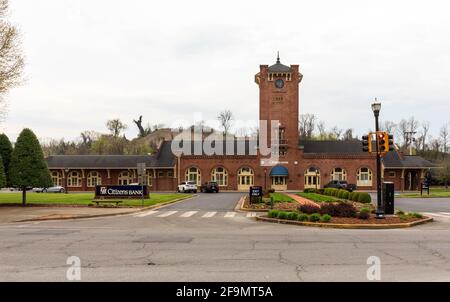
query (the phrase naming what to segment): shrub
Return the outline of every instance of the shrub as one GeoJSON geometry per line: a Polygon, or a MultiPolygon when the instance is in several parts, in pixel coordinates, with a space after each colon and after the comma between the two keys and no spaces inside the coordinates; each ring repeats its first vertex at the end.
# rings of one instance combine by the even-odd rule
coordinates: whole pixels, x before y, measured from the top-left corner
{"type": "Polygon", "coordinates": [[[316,193],[316,190],[312,188],[307,188],[302,192],[307,193],[316,193]]]}
{"type": "Polygon", "coordinates": [[[285,219],[287,218],[287,214],[289,213],[282,211],[281,210],[278,214],[277,218],[280,219],[285,219]]]}
{"type": "Polygon", "coordinates": [[[367,208],[364,208],[359,212],[357,217],[360,219],[364,219],[365,220],[369,218],[370,216],[370,214],[371,210],[367,208]]]}
{"type": "Polygon", "coordinates": [[[329,188],[325,188],[324,190],[323,188],[323,195],[330,195],[330,189],[329,188]]]}
{"type": "Polygon", "coordinates": [[[307,221],[309,219],[309,215],[304,213],[300,213],[298,216],[297,220],[302,221],[307,221]]]}
{"type": "Polygon", "coordinates": [[[349,192],[347,199],[349,200],[353,200],[353,195],[356,193],[354,192],[349,192]]]}
{"type": "Polygon", "coordinates": [[[344,191],[342,194],[342,197],[340,198],[347,199],[345,200],[349,199],[349,196],[350,192],[349,192],[345,190],[344,191]]]}
{"type": "Polygon", "coordinates": [[[298,213],[294,212],[291,212],[287,214],[287,219],[290,220],[297,220],[298,218],[298,213]]]}
{"type": "Polygon", "coordinates": [[[308,204],[304,205],[300,205],[302,206],[298,207],[299,212],[305,213],[308,214],[316,213],[318,212],[320,208],[319,207],[308,204]]]}
{"type": "Polygon", "coordinates": [[[345,199],[345,197],[344,197],[346,193],[349,193],[345,190],[338,190],[338,192],[337,197],[343,199],[345,199]]]}
{"type": "Polygon", "coordinates": [[[323,195],[324,193],[324,189],[322,188],[317,190],[316,189],[316,193],[321,194],[323,195]]]}
{"type": "Polygon", "coordinates": [[[320,221],[320,217],[321,217],[319,213],[314,213],[309,216],[309,221],[314,222],[320,221]]]}
{"type": "Polygon", "coordinates": [[[277,218],[280,211],[278,210],[270,210],[268,213],[268,217],[271,218],[277,218]]]}
{"type": "Polygon", "coordinates": [[[408,216],[415,218],[423,218],[423,215],[420,214],[415,212],[411,212],[413,213],[408,213],[408,216]]]}
{"type": "Polygon", "coordinates": [[[405,212],[404,212],[400,210],[399,209],[396,213],[396,215],[401,216],[401,215],[405,215],[405,212]]]}
{"type": "Polygon", "coordinates": [[[354,201],[358,201],[360,193],[358,192],[354,192],[352,196],[352,199],[350,200],[354,201]]]}
{"type": "Polygon", "coordinates": [[[334,188],[332,188],[331,191],[331,196],[333,196],[337,197],[339,192],[339,190],[334,188]]]}
{"type": "Polygon", "coordinates": [[[275,191],[275,189],[270,189],[269,188],[268,193],[274,193],[275,191]]]}
{"type": "Polygon", "coordinates": [[[345,202],[342,202],[338,203],[328,203],[321,205],[320,212],[322,215],[326,214],[330,215],[334,217],[356,217],[357,209],[351,204],[345,202]]]}
{"type": "Polygon", "coordinates": [[[324,223],[329,222],[331,221],[331,216],[328,214],[324,214],[326,215],[322,215],[320,219],[321,222],[326,222],[324,223]]]}
{"type": "Polygon", "coordinates": [[[370,203],[371,201],[371,196],[367,193],[359,193],[358,200],[356,201],[363,203],[370,203]]]}

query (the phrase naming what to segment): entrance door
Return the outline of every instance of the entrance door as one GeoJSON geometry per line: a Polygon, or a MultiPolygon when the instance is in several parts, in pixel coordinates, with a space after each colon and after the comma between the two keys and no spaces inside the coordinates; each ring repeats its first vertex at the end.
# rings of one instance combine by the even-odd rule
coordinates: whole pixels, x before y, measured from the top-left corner
{"type": "Polygon", "coordinates": [[[250,187],[254,185],[254,174],[253,169],[252,169],[248,167],[244,167],[238,170],[238,190],[241,191],[249,191],[250,187]]]}
{"type": "Polygon", "coordinates": [[[283,191],[287,190],[287,177],[285,176],[273,176],[271,177],[272,181],[271,188],[275,190],[276,191],[283,191]]]}
{"type": "Polygon", "coordinates": [[[406,173],[405,182],[405,190],[418,190],[419,188],[419,173],[416,171],[409,171],[406,173]]]}
{"type": "Polygon", "coordinates": [[[309,169],[305,171],[305,181],[304,188],[312,188],[316,189],[320,188],[320,171],[317,169],[313,167],[310,167],[309,169]]]}

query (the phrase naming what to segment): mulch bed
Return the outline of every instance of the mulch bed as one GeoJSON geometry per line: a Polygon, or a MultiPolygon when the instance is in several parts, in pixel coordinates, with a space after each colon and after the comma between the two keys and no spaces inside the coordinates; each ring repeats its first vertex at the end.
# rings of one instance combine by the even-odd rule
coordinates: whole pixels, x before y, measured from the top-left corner
{"type": "Polygon", "coordinates": [[[331,222],[330,220],[331,223],[344,224],[391,224],[406,223],[413,222],[418,220],[422,220],[424,218],[418,218],[408,217],[404,219],[399,218],[401,217],[393,216],[387,216],[383,219],[379,219],[375,218],[375,215],[370,215],[372,216],[368,219],[349,218],[341,217],[332,217],[331,222]]]}
{"type": "MultiPolygon", "coordinates": [[[[273,207],[273,209],[288,211],[296,211],[300,205],[296,202],[274,202],[273,207]]],[[[250,198],[246,197],[243,203],[243,207],[244,209],[253,210],[271,210],[270,205],[268,205],[264,203],[254,203],[250,205],[249,203],[249,199],[250,198]]]]}

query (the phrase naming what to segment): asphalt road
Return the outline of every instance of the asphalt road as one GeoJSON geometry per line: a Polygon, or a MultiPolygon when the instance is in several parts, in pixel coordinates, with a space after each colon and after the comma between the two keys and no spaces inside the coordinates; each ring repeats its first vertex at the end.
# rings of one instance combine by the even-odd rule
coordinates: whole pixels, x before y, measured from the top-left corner
{"type": "Polygon", "coordinates": [[[81,261],[81,281],[367,281],[368,258],[372,256],[380,257],[381,265],[381,281],[450,281],[450,221],[441,221],[408,229],[386,230],[345,230],[304,227],[258,222],[244,214],[231,211],[241,194],[220,193],[203,195],[166,208],[147,212],[145,216],[131,215],[93,219],[0,225],[0,281],[66,281],[67,262],[68,256],[77,256],[81,261]],[[211,217],[204,213],[215,213],[211,217]]]}

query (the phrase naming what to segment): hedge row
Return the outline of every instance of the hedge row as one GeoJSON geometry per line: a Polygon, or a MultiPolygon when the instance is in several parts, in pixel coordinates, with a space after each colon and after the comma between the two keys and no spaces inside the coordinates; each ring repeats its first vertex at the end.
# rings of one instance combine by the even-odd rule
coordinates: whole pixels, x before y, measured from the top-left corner
{"type": "Polygon", "coordinates": [[[349,192],[346,190],[339,189],[333,188],[324,188],[326,189],[321,189],[322,191],[311,189],[307,189],[310,194],[312,192],[309,190],[314,190],[315,193],[321,194],[329,196],[333,196],[342,199],[349,200],[362,203],[370,203],[371,201],[371,197],[369,193],[363,192],[349,192]]]}
{"type": "Polygon", "coordinates": [[[271,218],[275,218],[289,220],[305,221],[316,222],[320,221],[321,222],[330,222],[332,217],[328,214],[321,215],[320,213],[314,213],[310,214],[293,212],[288,212],[276,210],[270,210],[268,213],[268,217],[271,218]]]}

